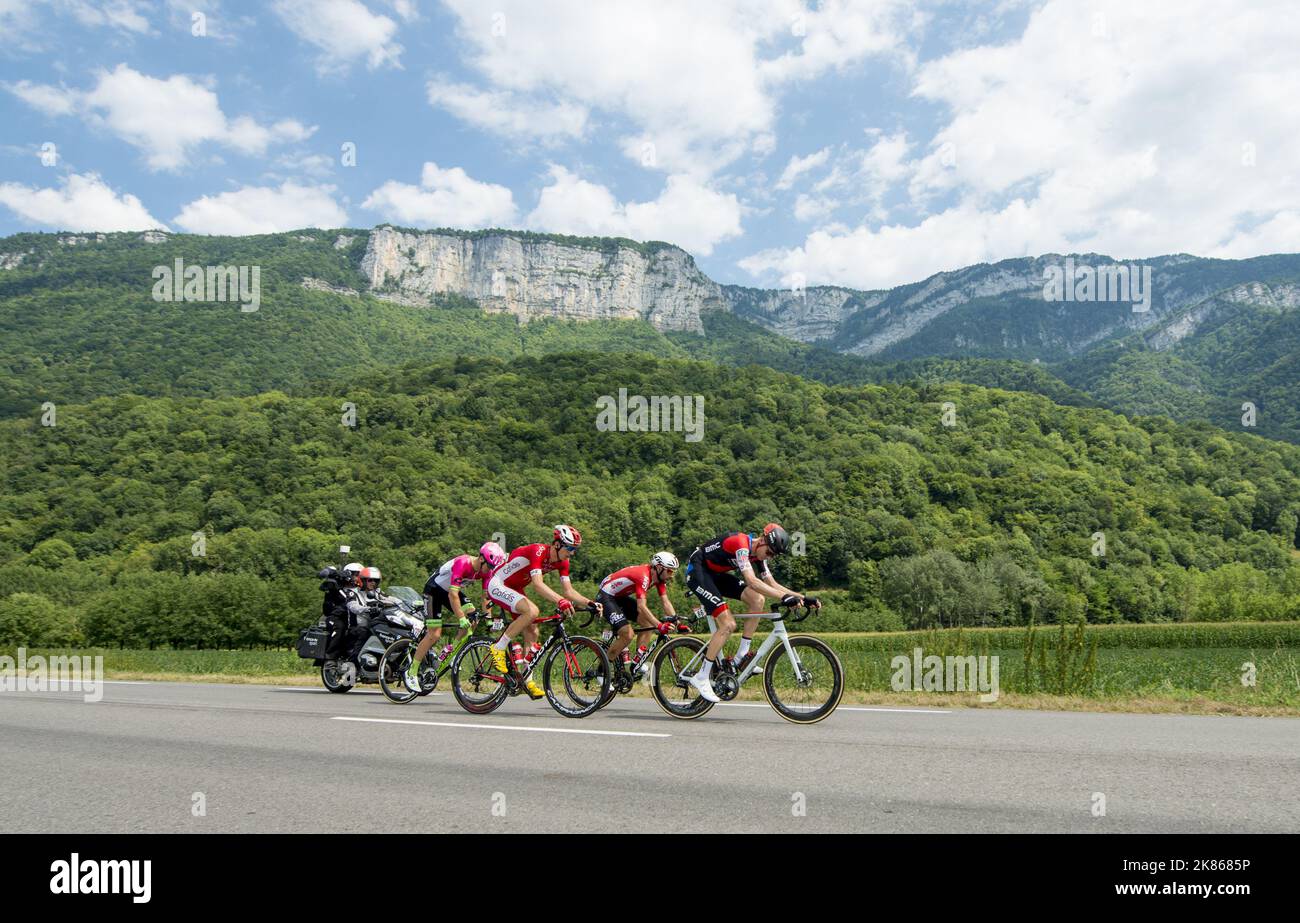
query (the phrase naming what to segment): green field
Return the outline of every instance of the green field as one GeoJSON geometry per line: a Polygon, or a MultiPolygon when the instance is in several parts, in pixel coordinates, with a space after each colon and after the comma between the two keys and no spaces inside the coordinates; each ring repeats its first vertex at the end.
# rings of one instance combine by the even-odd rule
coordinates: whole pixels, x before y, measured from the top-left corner
{"type": "MultiPolygon", "coordinates": [[[[1026,629],[874,633],[824,633],[818,635],[836,650],[846,673],[846,701],[910,702],[979,705],[978,693],[947,688],[932,692],[893,689],[897,656],[912,660],[914,648],[921,648],[922,655],[998,657],[999,705],[1283,714],[1300,714],[1300,626],[1294,623],[1087,626],[1080,637],[1072,627],[1064,633],[1054,627],[1035,632],[1034,652],[1026,659],[1026,629]]],[[[102,656],[107,677],[250,682],[315,682],[313,665],[287,650],[252,651],[91,649],[29,650],[26,656],[75,653],[102,656]]],[[[746,695],[760,693],[755,681],[745,688],[746,695]]]]}

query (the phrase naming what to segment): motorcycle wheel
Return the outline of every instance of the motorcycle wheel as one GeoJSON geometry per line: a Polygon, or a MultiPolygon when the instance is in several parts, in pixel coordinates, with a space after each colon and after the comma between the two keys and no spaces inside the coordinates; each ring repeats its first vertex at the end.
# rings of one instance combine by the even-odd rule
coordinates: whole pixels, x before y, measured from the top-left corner
{"type": "Polygon", "coordinates": [[[340,668],[344,661],[326,661],[321,668],[321,680],[326,689],[332,693],[345,693],[350,691],[354,686],[343,683],[340,673],[340,668]]]}

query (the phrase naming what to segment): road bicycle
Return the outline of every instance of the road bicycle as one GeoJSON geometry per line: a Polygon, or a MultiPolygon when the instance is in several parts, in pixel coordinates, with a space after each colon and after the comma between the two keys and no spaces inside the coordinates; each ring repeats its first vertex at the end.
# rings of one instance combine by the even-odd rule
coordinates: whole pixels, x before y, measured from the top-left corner
{"type": "MultiPolygon", "coordinates": [[[[580,718],[591,714],[599,708],[609,689],[611,669],[604,649],[595,639],[568,634],[565,627],[565,614],[558,611],[554,614],[534,619],[534,625],[553,625],[554,629],[537,653],[529,658],[521,673],[511,664],[505,674],[496,669],[491,656],[492,639],[480,638],[470,641],[454,656],[451,669],[453,691],[458,702],[466,711],[479,716],[497,710],[506,698],[523,693],[528,677],[539,670],[547,700],[558,713],[567,717],[580,718]]],[[[589,619],[580,628],[591,623],[589,619]]]]}
{"type": "Polygon", "coordinates": [[[419,672],[420,693],[412,692],[405,684],[404,677],[411,663],[411,658],[423,635],[410,638],[398,638],[384,652],[379,677],[380,687],[387,699],[396,704],[405,704],[432,693],[442,677],[450,671],[456,654],[477,635],[482,635],[488,619],[480,617],[475,619],[469,633],[455,642],[451,651],[440,659],[436,646],[427,652],[419,672]]]}
{"type": "MultiPolygon", "coordinates": [[[[611,681],[609,690],[599,707],[604,708],[618,695],[631,693],[636,683],[644,677],[648,677],[653,667],[653,658],[660,646],[671,636],[667,634],[661,634],[656,626],[634,626],[634,631],[638,636],[648,632],[652,633],[652,638],[645,651],[638,651],[628,664],[626,669],[621,669],[611,661],[611,681]]],[[[690,630],[694,630],[699,619],[695,615],[685,618],[674,617],[671,621],[678,625],[689,624],[690,630]]],[[[610,639],[602,639],[601,643],[607,652],[612,639],[612,634],[610,639]]],[[[692,654],[683,648],[678,658],[685,657],[689,658],[692,654]]],[[[674,665],[680,668],[685,666],[685,659],[674,665]]]]}
{"type": "MultiPolygon", "coordinates": [[[[806,635],[790,635],[785,626],[805,621],[811,611],[802,606],[774,606],[771,612],[757,614],[773,621],[772,629],[751,660],[738,675],[730,662],[719,657],[710,675],[712,687],[722,702],[736,699],[742,685],[755,674],[761,673],[764,693],[771,707],[784,719],[799,724],[813,724],[825,719],[836,710],[844,691],[844,670],[835,652],[822,641],[806,635]]],[[[655,700],[665,712],[678,719],[691,720],[708,713],[715,704],[703,698],[689,681],[702,666],[707,642],[695,636],[676,637],[660,647],[654,659],[651,686],[655,700]]],[[[717,629],[713,616],[706,616],[710,633],[717,629]]],[[[750,615],[736,613],[737,621],[750,615]]]]}

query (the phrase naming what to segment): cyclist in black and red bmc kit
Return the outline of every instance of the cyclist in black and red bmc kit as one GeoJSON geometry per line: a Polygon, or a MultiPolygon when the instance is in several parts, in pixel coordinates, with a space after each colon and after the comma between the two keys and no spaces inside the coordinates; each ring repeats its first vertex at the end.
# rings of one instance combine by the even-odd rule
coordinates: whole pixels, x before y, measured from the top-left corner
{"type": "Polygon", "coordinates": [[[735,620],[727,604],[727,598],[743,601],[750,617],[745,618],[742,637],[735,661],[736,672],[745,669],[753,655],[750,646],[766,598],[779,599],[783,605],[804,605],[819,609],[819,601],[784,587],[775,580],[767,562],[771,556],[783,554],[789,549],[790,538],[786,530],[776,523],[768,523],[759,537],[736,531],[725,533],[694,549],[688,560],[686,586],[701,602],[706,612],[714,617],[717,627],[706,649],[704,666],[691,678],[691,683],[704,699],[717,703],[719,699],[712,687],[710,676],[718,656],[735,627],[735,620]]]}

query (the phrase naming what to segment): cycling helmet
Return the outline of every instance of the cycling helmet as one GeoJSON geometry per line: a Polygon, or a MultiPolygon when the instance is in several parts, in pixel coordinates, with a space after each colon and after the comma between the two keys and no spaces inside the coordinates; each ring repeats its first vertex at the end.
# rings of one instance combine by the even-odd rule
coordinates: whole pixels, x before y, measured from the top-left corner
{"type": "Polygon", "coordinates": [[[767,523],[763,529],[763,537],[774,554],[781,555],[789,551],[790,537],[786,530],[777,523],[767,523]]]}
{"type": "Polygon", "coordinates": [[[353,562],[346,565],[342,571],[343,581],[345,585],[354,585],[358,584],[358,579],[363,567],[360,563],[353,562]]]}
{"type": "Polygon", "coordinates": [[[581,545],[582,541],[580,533],[572,527],[564,524],[554,526],[554,540],[570,548],[575,548],[581,545]]]}
{"type": "Polygon", "coordinates": [[[506,559],[507,555],[503,548],[496,542],[489,541],[483,544],[479,550],[479,555],[483,561],[487,563],[489,567],[494,569],[502,564],[506,559]]]}
{"type": "Polygon", "coordinates": [[[662,551],[654,554],[651,559],[651,564],[674,570],[678,569],[679,565],[678,559],[670,552],[662,551]]]}

